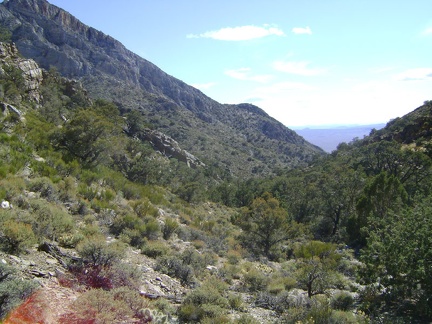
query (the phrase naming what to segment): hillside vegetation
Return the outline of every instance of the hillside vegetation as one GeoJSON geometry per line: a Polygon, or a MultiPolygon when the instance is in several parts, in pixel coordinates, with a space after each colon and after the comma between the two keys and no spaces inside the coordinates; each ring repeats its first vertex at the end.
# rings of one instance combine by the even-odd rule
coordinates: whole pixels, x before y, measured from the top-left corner
{"type": "MultiPolygon", "coordinates": [[[[29,89],[28,75],[19,66],[26,60],[17,55],[3,58],[1,79],[2,105],[0,154],[1,242],[2,257],[0,289],[2,318],[12,311],[4,322],[15,323],[15,318],[28,323],[34,322],[38,308],[52,309],[41,296],[62,292],[74,296],[73,301],[65,302],[56,318],[59,323],[86,321],[101,323],[123,322],[146,323],[152,321],[180,322],[291,323],[304,322],[335,323],[428,321],[432,318],[429,296],[432,292],[430,255],[432,222],[430,203],[431,183],[430,138],[426,130],[431,108],[429,102],[409,116],[390,122],[386,128],[361,141],[340,145],[337,150],[306,168],[282,172],[273,178],[221,179],[219,170],[206,166],[191,168],[184,162],[161,155],[147,143],[139,140],[138,132],[152,124],[144,116],[131,112],[122,116],[113,102],[90,99],[79,85],[60,76],[55,70],[43,71],[43,80],[37,89],[29,89]],[[414,124],[419,136],[404,137],[406,127],[414,124]],[[51,260],[50,266],[44,265],[46,257],[51,260]]],[[[55,316],[45,311],[36,316],[55,316]]]]}

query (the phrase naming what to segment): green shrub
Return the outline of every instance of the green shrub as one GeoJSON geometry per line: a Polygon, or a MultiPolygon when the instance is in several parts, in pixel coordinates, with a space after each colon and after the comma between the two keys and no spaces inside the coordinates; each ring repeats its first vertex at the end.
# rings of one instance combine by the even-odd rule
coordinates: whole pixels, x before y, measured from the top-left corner
{"type": "Polygon", "coordinates": [[[168,240],[177,230],[179,226],[178,222],[174,219],[170,218],[166,218],[164,224],[162,228],[162,235],[165,240],[168,240]]]}
{"type": "Polygon", "coordinates": [[[40,178],[36,178],[31,181],[29,185],[30,190],[35,192],[39,192],[41,197],[45,198],[49,201],[55,201],[58,197],[58,195],[56,187],[49,177],[42,177],[40,178]]]}
{"type": "Polygon", "coordinates": [[[28,297],[39,286],[36,282],[23,279],[15,276],[15,271],[12,267],[7,265],[0,262],[0,320],[4,318],[9,311],[20,303],[28,297]]]}
{"type": "Polygon", "coordinates": [[[228,301],[230,308],[240,311],[243,309],[243,301],[241,296],[236,294],[230,293],[228,296],[228,301]]]}
{"type": "Polygon", "coordinates": [[[141,250],[143,254],[149,257],[153,258],[157,258],[166,255],[170,249],[169,248],[164,242],[160,241],[147,241],[149,242],[145,243],[141,250]]]}
{"type": "Polygon", "coordinates": [[[285,290],[288,291],[296,287],[297,283],[296,279],[288,276],[277,276],[271,278],[268,284],[267,291],[273,294],[278,294],[285,290]]]}
{"type": "Polygon", "coordinates": [[[350,293],[346,292],[336,292],[331,298],[330,303],[332,308],[335,309],[345,311],[349,310],[353,307],[354,299],[354,298],[350,293]]]}
{"type": "Polygon", "coordinates": [[[121,242],[115,242],[108,244],[103,237],[96,236],[86,239],[79,244],[76,249],[79,254],[84,260],[92,265],[97,266],[110,266],[121,259],[124,253],[125,247],[121,242]]]}
{"type": "Polygon", "coordinates": [[[223,297],[222,293],[227,287],[220,282],[214,279],[204,283],[202,286],[191,291],[185,298],[179,309],[179,319],[186,322],[200,322],[206,318],[214,319],[223,317],[227,312],[227,310],[230,306],[227,299],[223,297]]]}
{"type": "Polygon", "coordinates": [[[34,221],[32,225],[34,232],[39,236],[48,238],[53,240],[57,240],[63,235],[72,233],[74,229],[75,223],[71,215],[70,215],[64,210],[60,207],[49,203],[43,200],[32,200],[30,203],[32,212],[34,217],[34,221]]]}
{"type": "Polygon", "coordinates": [[[148,198],[145,197],[141,199],[132,203],[132,206],[135,212],[140,218],[144,218],[146,216],[158,217],[158,209],[155,207],[153,205],[148,198]]]}
{"type": "Polygon", "coordinates": [[[75,310],[77,319],[89,321],[93,320],[94,322],[101,323],[113,323],[123,321],[133,316],[133,312],[124,301],[114,298],[113,293],[109,291],[105,291],[101,289],[93,289],[86,292],[77,299],[73,304],[73,309],[75,310]]]}
{"type": "Polygon", "coordinates": [[[76,179],[70,176],[68,176],[58,183],[59,195],[61,200],[64,202],[70,201],[76,198],[77,185],[76,184],[76,179]]]}
{"type": "Polygon", "coordinates": [[[1,223],[2,224],[0,240],[4,250],[10,253],[19,253],[23,251],[27,248],[36,243],[36,239],[30,224],[15,221],[11,219],[1,223]]]}
{"type": "Polygon", "coordinates": [[[261,291],[265,289],[268,283],[268,277],[266,276],[260,271],[254,268],[252,268],[244,275],[244,279],[245,285],[249,291],[254,292],[256,292],[261,291]]]}
{"type": "Polygon", "coordinates": [[[155,269],[157,271],[159,271],[168,275],[179,279],[182,285],[193,286],[195,283],[195,273],[192,267],[188,265],[184,264],[182,260],[175,256],[164,256],[166,257],[159,258],[156,264],[155,269]]]}
{"type": "Polygon", "coordinates": [[[239,318],[235,319],[233,323],[236,324],[260,324],[260,322],[250,315],[246,314],[242,314],[239,318]]]}

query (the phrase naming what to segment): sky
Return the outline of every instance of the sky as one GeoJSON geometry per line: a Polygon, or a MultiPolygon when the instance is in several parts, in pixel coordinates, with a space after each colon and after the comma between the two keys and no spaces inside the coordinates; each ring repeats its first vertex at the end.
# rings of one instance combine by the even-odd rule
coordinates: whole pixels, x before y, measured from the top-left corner
{"type": "Polygon", "coordinates": [[[210,97],[222,103],[251,103],[263,109],[270,115],[289,127],[328,125],[359,125],[385,123],[394,118],[403,116],[423,104],[424,100],[432,100],[432,0],[426,0],[169,0],[129,0],[125,1],[103,0],[48,0],[53,4],[66,10],[86,24],[115,38],[132,51],[156,65],[167,73],[197,88],[210,97]]]}

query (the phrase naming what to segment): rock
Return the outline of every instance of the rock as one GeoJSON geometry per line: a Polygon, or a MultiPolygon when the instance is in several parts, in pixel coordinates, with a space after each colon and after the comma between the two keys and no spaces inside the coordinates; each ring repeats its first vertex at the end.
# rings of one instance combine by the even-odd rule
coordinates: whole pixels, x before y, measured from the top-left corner
{"type": "Polygon", "coordinates": [[[29,99],[35,101],[39,103],[41,99],[39,89],[43,79],[43,74],[42,70],[34,60],[30,59],[24,59],[18,55],[18,50],[15,44],[0,43],[0,61],[3,65],[7,65],[15,67],[21,70],[24,80],[24,89],[29,99]]]}
{"type": "Polygon", "coordinates": [[[1,208],[5,209],[9,209],[10,207],[10,203],[8,201],[4,200],[1,202],[1,208]]]}
{"type": "Polygon", "coordinates": [[[33,275],[33,276],[46,278],[50,276],[49,275],[47,272],[40,270],[34,269],[36,270],[30,270],[29,273],[33,275]]]}
{"type": "Polygon", "coordinates": [[[48,258],[47,260],[46,258],[46,263],[50,265],[54,265],[59,263],[56,259],[48,258]]]}
{"type": "Polygon", "coordinates": [[[146,129],[139,135],[139,139],[150,142],[155,149],[161,153],[169,158],[174,158],[180,161],[185,162],[188,166],[192,168],[201,167],[205,167],[205,164],[200,161],[200,160],[190,153],[182,149],[178,143],[178,142],[169,136],[159,131],[146,129]]]}
{"type": "Polygon", "coordinates": [[[218,270],[216,266],[209,265],[205,267],[207,268],[206,269],[212,272],[214,272],[218,270]]]}
{"type": "Polygon", "coordinates": [[[9,255],[9,258],[15,262],[17,263],[21,263],[22,262],[21,258],[18,257],[13,255],[9,255]]]}
{"type": "Polygon", "coordinates": [[[160,286],[160,287],[168,291],[170,291],[169,287],[163,283],[161,281],[160,286]]]}

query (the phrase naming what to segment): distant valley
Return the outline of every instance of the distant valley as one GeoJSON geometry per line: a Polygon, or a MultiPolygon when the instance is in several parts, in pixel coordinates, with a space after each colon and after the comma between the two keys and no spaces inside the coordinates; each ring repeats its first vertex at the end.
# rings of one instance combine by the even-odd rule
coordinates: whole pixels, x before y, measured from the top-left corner
{"type": "Polygon", "coordinates": [[[365,136],[369,135],[370,131],[373,129],[379,130],[385,126],[385,124],[372,124],[370,125],[360,125],[338,126],[314,126],[297,128],[292,126],[293,131],[294,130],[307,141],[322,148],[325,151],[329,153],[336,149],[339,144],[344,142],[348,143],[356,138],[361,139],[365,136]]]}

